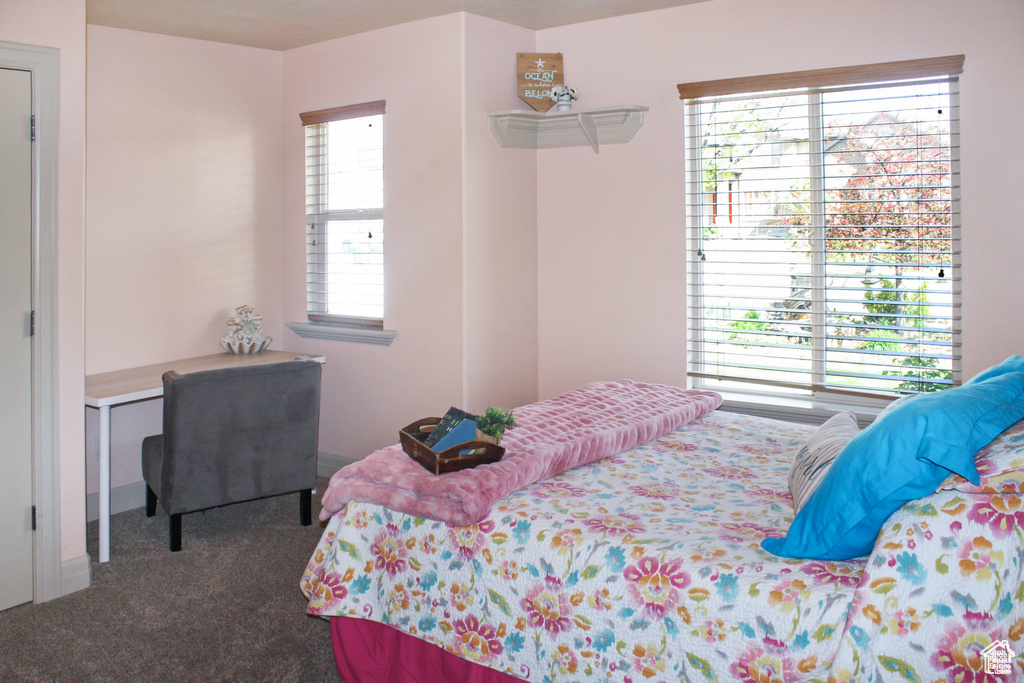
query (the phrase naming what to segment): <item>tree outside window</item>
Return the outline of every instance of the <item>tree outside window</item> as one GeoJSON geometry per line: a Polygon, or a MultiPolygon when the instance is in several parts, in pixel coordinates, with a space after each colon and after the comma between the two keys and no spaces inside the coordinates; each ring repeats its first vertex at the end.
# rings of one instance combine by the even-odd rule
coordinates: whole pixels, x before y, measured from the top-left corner
{"type": "Polygon", "coordinates": [[[700,178],[701,193],[690,192],[690,241],[693,258],[691,369],[697,377],[772,384],[795,389],[896,394],[938,390],[953,385],[958,339],[955,180],[955,83],[946,78],[925,82],[714,98],[688,105],[691,178],[700,178]],[[713,199],[727,181],[742,184],[741,205],[725,215],[713,199]]]}

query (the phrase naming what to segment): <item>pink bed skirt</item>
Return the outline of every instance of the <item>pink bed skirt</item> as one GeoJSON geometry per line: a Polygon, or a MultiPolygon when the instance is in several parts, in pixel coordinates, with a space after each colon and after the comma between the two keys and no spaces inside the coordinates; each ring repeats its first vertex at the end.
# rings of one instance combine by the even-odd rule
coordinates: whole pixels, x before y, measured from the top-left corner
{"type": "Polygon", "coordinates": [[[440,681],[472,683],[523,683],[520,679],[457,657],[437,646],[401,632],[385,624],[356,618],[330,617],[333,648],[338,671],[343,683],[436,683],[440,681]]]}

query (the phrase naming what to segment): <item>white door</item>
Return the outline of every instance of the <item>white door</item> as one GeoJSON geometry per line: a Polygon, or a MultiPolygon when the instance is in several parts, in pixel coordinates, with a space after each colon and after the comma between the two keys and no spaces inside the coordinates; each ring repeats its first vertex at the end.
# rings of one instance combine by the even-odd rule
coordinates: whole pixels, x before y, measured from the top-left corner
{"type": "Polygon", "coordinates": [[[32,298],[32,152],[31,132],[32,76],[28,71],[0,68],[0,610],[29,601],[33,598],[32,469],[32,355],[31,332],[32,298]]]}

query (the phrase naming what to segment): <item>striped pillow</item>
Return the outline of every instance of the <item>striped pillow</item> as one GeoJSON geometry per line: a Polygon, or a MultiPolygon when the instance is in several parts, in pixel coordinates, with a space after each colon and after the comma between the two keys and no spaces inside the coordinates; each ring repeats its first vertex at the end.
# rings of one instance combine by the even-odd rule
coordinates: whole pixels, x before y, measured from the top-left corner
{"type": "Polygon", "coordinates": [[[854,411],[846,411],[835,415],[820,426],[808,439],[794,458],[789,473],[789,485],[795,510],[797,514],[811,496],[840,452],[859,431],[854,411]]]}

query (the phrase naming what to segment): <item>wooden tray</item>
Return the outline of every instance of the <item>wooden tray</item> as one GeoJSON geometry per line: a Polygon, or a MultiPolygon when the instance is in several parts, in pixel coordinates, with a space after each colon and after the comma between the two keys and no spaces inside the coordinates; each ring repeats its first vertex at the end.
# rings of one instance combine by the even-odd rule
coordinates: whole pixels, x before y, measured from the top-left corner
{"type": "Polygon", "coordinates": [[[469,441],[450,448],[440,453],[434,452],[420,440],[425,438],[442,419],[438,417],[429,417],[417,421],[400,430],[399,436],[404,451],[413,459],[433,474],[443,474],[498,461],[504,456],[505,449],[498,445],[482,441],[469,441]]]}

